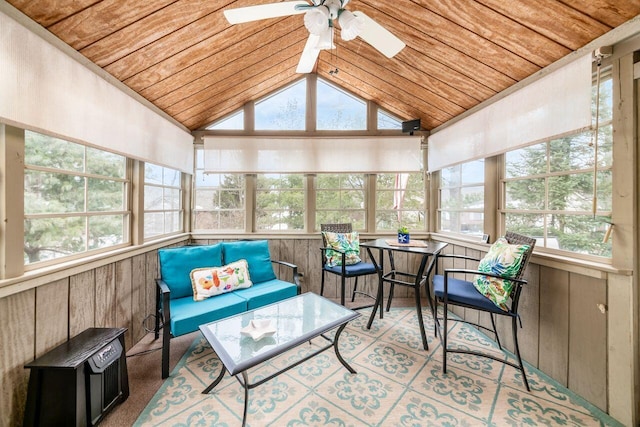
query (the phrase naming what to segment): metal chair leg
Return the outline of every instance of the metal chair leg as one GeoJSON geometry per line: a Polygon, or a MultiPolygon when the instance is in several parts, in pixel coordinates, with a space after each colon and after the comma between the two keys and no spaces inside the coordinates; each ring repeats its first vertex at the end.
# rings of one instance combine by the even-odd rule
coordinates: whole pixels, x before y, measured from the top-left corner
{"type": "Polygon", "coordinates": [[[531,391],[528,382],[520,353],[517,334],[517,318],[512,316],[512,321],[513,337],[515,350],[523,380],[527,391],[531,391]]]}
{"type": "Polygon", "coordinates": [[[354,302],[356,293],[357,291],[358,278],[357,275],[354,279],[354,286],[353,288],[351,302],[354,302]]]}
{"type": "Polygon", "coordinates": [[[493,313],[489,313],[490,315],[492,325],[496,340],[500,350],[502,350],[502,348],[497,330],[495,323],[494,317],[493,313]]]}
{"type": "Polygon", "coordinates": [[[321,276],[321,284],[320,295],[323,296],[324,289],[325,283],[325,272],[323,269],[321,276]]]}
{"type": "Polygon", "coordinates": [[[443,304],[443,330],[441,331],[443,351],[443,373],[447,374],[446,373],[447,367],[447,338],[448,334],[447,327],[447,318],[448,320],[447,309],[448,309],[446,301],[443,304]]]}

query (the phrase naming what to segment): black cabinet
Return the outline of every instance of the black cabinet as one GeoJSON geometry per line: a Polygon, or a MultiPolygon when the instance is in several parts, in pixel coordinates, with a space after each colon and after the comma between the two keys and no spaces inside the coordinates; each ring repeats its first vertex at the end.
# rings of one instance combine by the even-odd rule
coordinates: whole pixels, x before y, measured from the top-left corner
{"type": "Polygon", "coordinates": [[[124,337],[125,328],[89,328],[77,336],[55,348],[25,366],[30,370],[29,386],[23,426],[92,426],[98,424],[113,407],[127,398],[129,393],[124,337]]]}

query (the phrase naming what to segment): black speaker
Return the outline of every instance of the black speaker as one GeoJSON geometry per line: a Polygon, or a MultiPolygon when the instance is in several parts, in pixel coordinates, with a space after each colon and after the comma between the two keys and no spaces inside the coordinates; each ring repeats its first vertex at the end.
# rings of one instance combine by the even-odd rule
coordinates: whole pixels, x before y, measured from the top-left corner
{"type": "Polygon", "coordinates": [[[402,122],[402,132],[404,133],[408,133],[412,136],[414,131],[418,131],[422,128],[421,127],[420,119],[415,119],[411,120],[402,122]]]}

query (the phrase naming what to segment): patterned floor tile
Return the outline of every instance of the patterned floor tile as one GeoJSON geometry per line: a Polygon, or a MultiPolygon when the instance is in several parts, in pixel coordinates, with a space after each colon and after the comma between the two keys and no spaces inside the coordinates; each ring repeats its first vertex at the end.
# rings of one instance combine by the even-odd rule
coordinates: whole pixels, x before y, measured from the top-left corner
{"type": "Polygon", "coordinates": [[[430,396],[436,399],[442,404],[449,407],[469,414],[478,419],[488,422],[493,403],[498,386],[496,382],[470,372],[452,367],[448,368],[446,374],[442,373],[442,363],[432,359],[427,363],[425,367],[410,385],[411,389],[419,393],[430,396]]]}
{"type": "Polygon", "coordinates": [[[375,425],[379,422],[381,414],[396,404],[398,398],[404,386],[394,382],[374,371],[359,367],[357,374],[351,374],[343,370],[336,373],[325,381],[316,389],[316,393],[323,396],[337,406],[345,410],[358,419],[365,425],[375,425]]]}
{"type": "MultiPolygon", "coordinates": [[[[603,425],[601,420],[589,414],[563,406],[547,400],[538,398],[534,394],[507,387],[503,387],[498,394],[492,418],[497,425],[519,426],[520,425],[595,426],[603,425]]],[[[620,425],[614,422],[606,425],[620,425]]]]}
{"type": "Polygon", "coordinates": [[[423,367],[426,361],[426,356],[399,346],[395,346],[382,340],[375,343],[364,352],[358,355],[353,361],[355,365],[371,370],[380,374],[391,380],[405,384],[415,377],[423,367]]]}
{"type": "Polygon", "coordinates": [[[483,422],[473,417],[468,413],[444,406],[437,400],[412,391],[408,391],[391,410],[385,417],[381,425],[408,427],[420,427],[443,426],[451,427],[458,426],[477,426],[483,422]]]}

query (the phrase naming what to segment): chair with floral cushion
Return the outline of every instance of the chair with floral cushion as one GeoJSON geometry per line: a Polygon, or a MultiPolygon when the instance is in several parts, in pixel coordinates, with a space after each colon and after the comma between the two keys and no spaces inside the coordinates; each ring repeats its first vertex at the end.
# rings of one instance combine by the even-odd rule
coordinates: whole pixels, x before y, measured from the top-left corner
{"type": "MultiPolygon", "coordinates": [[[[499,238],[490,248],[485,257],[481,260],[463,255],[447,254],[438,255],[439,258],[455,258],[469,261],[479,261],[478,269],[451,268],[445,269],[443,274],[438,274],[437,268],[433,279],[436,313],[438,302],[443,304],[443,312],[441,333],[443,353],[443,372],[446,373],[447,365],[447,353],[462,353],[491,358],[520,370],[526,390],[530,390],[519,349],[517,331],[517,322],[520,318],[518,312],[518,307],[523,286],[527,283],[522,277],[535,245],[535,239],[508,231],[504,237],[499,238]],[[498,346],[502,348],[496,328],[494,316],[499,315],[511,317],[514,347],[518,365],[504,358],[500,358],[490,354],[458,347],[449,348],[447,342],[448,322],[449,318],[448,313],[449,306],[457,306],[489,313],[493,330],[498,346]],[[451,276],[455,273],[474,276],[470,281],[451,276]]],[[[458,320],[489,331],[492,330],[476,323],[463,320],[458,320]]],[[[438,319],[436,319],[436,335],[438,331],[438,319]]]]}
{"type": "Polygon", "coordinates": [[[351,223],[338,223],[336,224],[321,224],[321,231],[323,242],[323,247],[321,248],[322,266],[321,289],[319,294],[323,295],[324,291],[326,273],[332,274],[340,276],[341,283],[340,294],[340,303],[345,306],[345,295],[346,279],[350,278],[354,278],[354,283],[351,301],[353,302],[357,293],[369,296],[368,294],[357,291],[358,277],[377,273],[374,263],[364,262],[360,259],[359,236],[358,231],[353,231],[351,223]]]}

